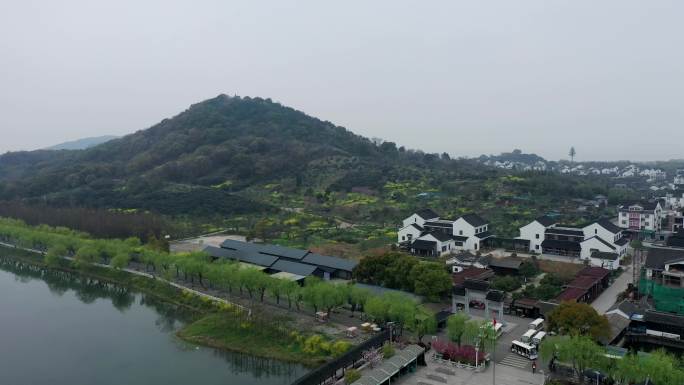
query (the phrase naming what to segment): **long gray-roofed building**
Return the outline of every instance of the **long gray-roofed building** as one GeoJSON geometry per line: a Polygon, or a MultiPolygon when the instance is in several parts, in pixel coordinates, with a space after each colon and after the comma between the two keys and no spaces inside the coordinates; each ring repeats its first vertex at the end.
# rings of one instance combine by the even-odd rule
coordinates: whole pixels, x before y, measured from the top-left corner
{"type": "Polygon", "coordinates": [[[353,270],[358,262],[336,257],[322,255],[305,250],[273,245],[260,244],[233,240],[225,240],[220,247],[207,246],[203,249],[215,259],[222,258],[230,259],[263,267],[268,269],[267,271],[273,273],[284,272],[306,277],[312,275],[325,279],[351,279],[353,270]]]}

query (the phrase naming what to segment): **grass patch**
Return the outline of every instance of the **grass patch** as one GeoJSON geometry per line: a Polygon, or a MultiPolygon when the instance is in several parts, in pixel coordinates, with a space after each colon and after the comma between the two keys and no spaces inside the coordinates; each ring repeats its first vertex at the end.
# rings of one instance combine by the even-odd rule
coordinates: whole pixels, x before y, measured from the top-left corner
{"type": "Polygon", "coordinates": [[[230,312],[221,312],[208,315],[188,325],[176,334],[181,338],[190,342],[222,349],[244,353],[262,357],[268,357],[283,361],[302,363],[308,366],[314,366],[325,362],[328,356],[320,353],[314,354],[304,352],[294,333],[290,335],[274,325],[266,326],[255,323],[248,319],[241,319],[230,312]]]}

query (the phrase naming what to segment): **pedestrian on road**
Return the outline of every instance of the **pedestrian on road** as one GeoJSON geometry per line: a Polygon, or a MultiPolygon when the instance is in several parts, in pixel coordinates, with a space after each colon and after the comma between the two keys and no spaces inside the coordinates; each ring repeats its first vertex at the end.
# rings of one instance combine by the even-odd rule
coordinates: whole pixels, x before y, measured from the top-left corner
{"type": "Polygon", "coordinates": [[[534,375],[536,373],[537,365],[536,366],[536,361],[533,361],[532,366],[532,371],[534,375]]]}

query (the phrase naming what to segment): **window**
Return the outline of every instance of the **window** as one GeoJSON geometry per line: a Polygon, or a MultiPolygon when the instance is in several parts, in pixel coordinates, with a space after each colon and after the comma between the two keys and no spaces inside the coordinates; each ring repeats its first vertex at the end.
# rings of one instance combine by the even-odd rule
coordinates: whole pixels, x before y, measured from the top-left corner
{"type": "Polygon", "coordinates": [[[539,245],[535,245],[535,249],[538,250],[539,250],[539,245]]]}
{"type": "Polygon", "coordinates": [[[442,252],[445,252],[447,250],[446,247],[447,246],[442,246],[442,252]]]}
{"type": "Polygon", "coordinates": [[[459,235],[463,235],[463,231],[461,230],[459,230],[459,235]]]}
{"type": "Polygon", "coordinates": [[[402,240],[405,240],[406,237],[404,236],[402,236],[402,240]]]}
{"type": "Polygon", "coordinates": [[[478,244],[476,244],[478,243],[474,244],[474,249],[477,250],[478,248],[478,244]]]}
{"type": "Polygon", "coordinates": [[[538,239],[540,238],[540,235],[539,234],[535,234],[535,238],[538,239]]]}
{"type": "Polygon", "coordinates": [[[598,232],[597,228],[596,230],[595,228],[595,234],[599,233],[598,232]]]}

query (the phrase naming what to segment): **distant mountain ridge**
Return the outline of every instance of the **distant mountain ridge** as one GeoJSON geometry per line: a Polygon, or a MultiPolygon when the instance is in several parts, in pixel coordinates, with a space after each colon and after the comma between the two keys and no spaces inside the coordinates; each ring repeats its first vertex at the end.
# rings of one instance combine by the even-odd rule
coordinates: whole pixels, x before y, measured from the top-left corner
{"type": "Polygon", "coordinates": [[[108,135],[103,135],[105,136],[90,137],[69,141],[45,148],[45,150],[82,150],[86,149],[105,143],[114,139],[118,138],[118,136],[108,135]]]}

